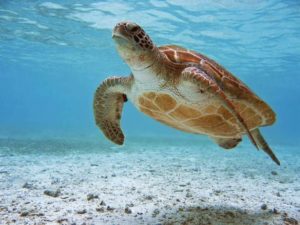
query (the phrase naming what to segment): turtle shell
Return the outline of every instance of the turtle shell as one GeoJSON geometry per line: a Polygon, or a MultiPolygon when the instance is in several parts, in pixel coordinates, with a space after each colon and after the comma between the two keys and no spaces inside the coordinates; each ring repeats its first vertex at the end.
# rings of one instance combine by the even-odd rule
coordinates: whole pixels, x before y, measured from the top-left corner
{"type": "MultiPolygon", "coordinates": [[[[159,92],[149,91],[142,94],[138,100],[139,107],[141,111],[157,120],[175,128],[188,132],[193,133],[207,134],[216,137],[240,137],[243,132],[236,118],[223,105],[219,100],[209,102],[200,106],[179,101],[175,96],[167,92],[159,92]]],[[[175,63],[197,64],[203,70],[212,77],[220,84],[227,97],[231,100],[235,108],[244,120],[250,130],[254,129],[261,126],[272,125],[275,121],[275,114],[269,106],[249,89],[244,83],[235,77],[228,71],[211,59],[203,55],[193,51],[188,50],[178,46],[163,46],[158,48],[171,61],[175,63]]]]}

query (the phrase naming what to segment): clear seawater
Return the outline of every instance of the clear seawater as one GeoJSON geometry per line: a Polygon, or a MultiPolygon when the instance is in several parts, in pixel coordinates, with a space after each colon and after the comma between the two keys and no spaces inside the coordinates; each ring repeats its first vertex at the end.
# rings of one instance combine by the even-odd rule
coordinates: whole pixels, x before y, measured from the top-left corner
{"type": "MultiPolygon", "coordinates": [[[[210,1],[202,0],[98,1],[56,1],[52,0],[18,1],[1,0],[0,5],[0,191],[0,224],[29,222],[27,223],[55,221],[69,215],[68,220],[98,224],[153,224],[173,220],[167,217],[151,216],[156,207],[162,212],[165,206],[163,197],[159,206],[140,208],[138,201],[132,206],[133,214],[106,217],[107,221],[101,220],[94,207],[86,208],[91,218],[85,213],[79,217],[72,210],[58,216],[56,209],[62,207],[54,198],[54,208],[45,208],[43,190],[60,188],[65,196],[92,173],[95,179],[102,178],[94,168],[103,173],[109,188],[117,189],[105,176],[120,172],[113,179],[117,182],[131,185],[106,193],[101,197],[117,202],[115,212],[127,202],[119,197],[126,195],[125,191],[133,186],[146,188],[154,196],[160,196],[164,183],[157,174],[178,177],[197,188],[202,185],[194,173],[198,171],[206,172],[207,185],[218,179],[218,171],[224,179],[223,173],[228,174],[227,185],[218,191],[235,189],[256,185],[260,194],[243,197],[253,211],[263,203],[275,201],[274,205],[296,218],[300,219],[299,161],[300,121],[300,2],[296,0],[243,0],[224,0],[210,1]],[[130,102],[125,104],[122,120],[122,127],[127,137],[124,147],[118,147],[106,140],[94,123],[92,102],[95,90],[104,79],[112,75],[125,76],[130,74],[129,68],[117,54],[111,35],[113,25],[124,20],[134,21],[143,27],[157,45],[176,44],[202,53],[214,59],[238,77],[273,108],[277,115],[277,121],[273,126],[262,128],[262,132],[282,163],[278,168],[264,153],[255,151],[247,139],[233,151],[225,152],[205,137],[183,133],[161,124],[137,111],[130,102]],[[265,195],[263,190],[269,185],[273,192],[286,190],[290,198],[281,204],[277,197],[265,195]],[[26,201],[39,206],[44,216],[34,215],[20,216],[27,206],[26,201]],[[22,186],[27,182],[36,187],[28,194],[22,186]],[[13,201],[18,201],[18,195],[22,200],[21,208],[14,206],[13,201]],[[128,181],[132,171],[141,173],[128,181]],[[254,177],[252,182],[245,181],[248,175],[254,177]],[[142,214],[136,214],[139,209],[146,218],[138,220],[142,214]],[[232,176],[241,176],[245,178],[233,180],[232,176]],[[252,198],[251,205],[246,197],[252,198]],[[118,164],[111,164],[115,158],[118,164]],[[135,163],[140,170],[134,170],[135,163]],[[144,161],[147,165],[141,166],[144,161]]],[[[103,185],[88,179],[89,188],[80,185],[78,196],[91,192],[101,194],[103,185]]],[[[226,199],[212,201],[210,215],[220,215],[218,210],[226,201],[233,203],[234,193],[226,199]]],[[[191,206],[205,209],[205,204],[200,201],[178,200],[179,207],[191,206]]],[[[229,212],[231,207],[235,207],[235,213],[244,208],[238,204],[225,209],[229,212]]],[[[246,224],[251,224],[243,214],[240,218],[246,224]]],[[[175,192],[178,199],[187,192],[175,192]]],[[[182,184],[180,180],[173,180],[174,185],[182,184]]],[[[205,191],[209,191],[210,186],[203,185],[205,191]]]]}

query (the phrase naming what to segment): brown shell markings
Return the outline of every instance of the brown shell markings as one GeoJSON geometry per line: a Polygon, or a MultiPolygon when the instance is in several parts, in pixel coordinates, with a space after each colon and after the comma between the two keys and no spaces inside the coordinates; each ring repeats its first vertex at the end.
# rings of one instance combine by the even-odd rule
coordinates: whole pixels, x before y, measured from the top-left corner
{"type": "Polygon", "coordinates": [[[258,124],[258,126],[264,126],[273,124],[276,120],[276,116],[272,109],[262,100],[249,89],[243,82],[238,79],[228,71],[213,60],[199,53],[174,45],[168,45],[159,47],[160,51],[165,54],[168,59],[174,63],[183,64],[181,63],[195,64],[211,76],[219,83],[226,94],[233,102],[238,111],[242,113],[242,118],[250,123],[250,127],[254,127],[254,124],[258,124]],[[240,107],[248,108],[243,111],[240,107]],[[253,112],[257,112],[257,114],[253,114],[253,112]],[[247,118],[250,116],[252,118],[247,118]]]}
{"type": "MultiPolygon", "coordinates": [[[[174,128],[191,133],[206,134],[217,137],[231,137],[238,136],[243,132],[240,127],[237,120],[233,116],[225,107],[220,104],[210,104],[203,106],[188,105],[186,104],[177,102],[171,95],[164,93],[146,92],[139,97],[138,101],[140,110],[151,117],[174,128]]],[[[261,117],[252,109],[240,103],[236,103],[240,110],[241,115],[244,116],[247,126],[251,129],[261,125],[261,117]]]]}

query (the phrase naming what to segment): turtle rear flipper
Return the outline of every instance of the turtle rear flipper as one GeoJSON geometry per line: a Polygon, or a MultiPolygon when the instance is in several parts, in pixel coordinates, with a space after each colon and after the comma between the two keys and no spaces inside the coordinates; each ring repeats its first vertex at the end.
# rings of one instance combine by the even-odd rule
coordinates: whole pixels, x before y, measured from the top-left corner
{"type": "Polygon", "coordinates": [[[214,141],[221,147],[225,149],[231,149],[237,146],[242,140],[242,138],[213,138],[214,141]]]}
{"type": "Polygon", "coordinates": [[[257,149],[258,149],[257,143],[240,113],[236,109],[231,100],[227,97],[225,93],[215,80],[202,70],[196,67],[186,67],[182,72],[182,79],[193,83],[197,84],[200,90],[203,89],[213,94],[214,94],[214,98],[221,100],[222,104],[237,120],[239,124],[244,131],[248,136],[250,140],[257,149]]]}
{"type": "Polygon", "coordinates": [[[251,131],[251,132],[259,147],[260,148],[270,156],[274,162],[278,165],[280,165],[280,162],[269,146],[267,142],[265,140],[260,132],[260,131],[257,127],[257,129],[251,131]]]}

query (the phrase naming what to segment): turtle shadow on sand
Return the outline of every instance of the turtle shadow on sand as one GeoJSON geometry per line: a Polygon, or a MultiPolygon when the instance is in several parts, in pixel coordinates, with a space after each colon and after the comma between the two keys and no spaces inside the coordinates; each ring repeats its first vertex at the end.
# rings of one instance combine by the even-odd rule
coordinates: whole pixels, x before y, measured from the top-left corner
{"type": "Polygon", "coordinates": [[[282,224],[290,224],[285,222],[284,216],[278,213],[276,214],[270,210],[263,210],[255,212],[248,211],[237,208],[225,206],[220,206],[202,207],[197,207],[179,208],[176,213],[168,214],[162,224],[167,225],[173,225],[177,224],[186,225],[239,225],[245,225],[282,224]]]}

